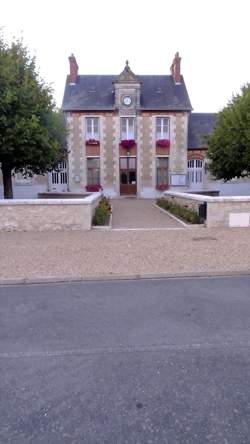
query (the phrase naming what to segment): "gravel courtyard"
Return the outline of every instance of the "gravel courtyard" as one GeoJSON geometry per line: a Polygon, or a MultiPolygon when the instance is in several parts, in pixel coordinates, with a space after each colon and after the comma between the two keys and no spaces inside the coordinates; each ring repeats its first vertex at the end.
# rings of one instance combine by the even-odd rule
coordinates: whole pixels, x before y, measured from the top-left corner
{"type": "Polygon", "coordinates": [[[130,276],[155,274],[180,275],[187,273],[199,273],[250,272],[250,229],[207,229],[202,227],[167,230],[115,231],[116,230],[81,232],[28,232],[0,233],[0,280],[17,279],[35,279],[52,278],[65,279],[69,278],[130,276]]]}

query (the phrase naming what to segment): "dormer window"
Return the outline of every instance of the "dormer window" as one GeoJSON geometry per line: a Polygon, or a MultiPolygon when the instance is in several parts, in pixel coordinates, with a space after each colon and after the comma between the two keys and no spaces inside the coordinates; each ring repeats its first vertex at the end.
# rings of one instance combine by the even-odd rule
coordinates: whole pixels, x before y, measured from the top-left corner
{"type": "Polygon", "coordinates": [[[121,117],[121,140],[130,140],[135,139],[135,118],[133,117],[121,117]]]}
{"type": "Polygon", "coordinates": [[[86,117],[86,140],[91,140],[91,139],[95,140],[99,140],[99,118],[97,117],[86,117]]]}
{"type": "Polygon", "coordinates": [[[169,118],[167,117],[157,117],[156,120],[156,140],[161,140],[166,139],[164,140],[169,140],[169,118]]]}

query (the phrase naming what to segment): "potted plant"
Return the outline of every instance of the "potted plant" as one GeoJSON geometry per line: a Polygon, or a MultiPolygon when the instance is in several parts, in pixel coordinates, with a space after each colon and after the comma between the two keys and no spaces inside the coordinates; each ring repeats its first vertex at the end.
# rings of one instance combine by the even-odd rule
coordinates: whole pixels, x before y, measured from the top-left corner
{"type": "Polygon", "coordinates": [[[87,139],[86,141],[86,145],[91,145],[98,146],[100,144],[99,140],[91,138],[92,139],[87,139]]]}
{"type": "Polygon", "coordinates": [[[158,147],[165,148],[169,148],[170,146],[170,140],[166,139],[158,139],[156,142],[156,146],[158,147]]]}

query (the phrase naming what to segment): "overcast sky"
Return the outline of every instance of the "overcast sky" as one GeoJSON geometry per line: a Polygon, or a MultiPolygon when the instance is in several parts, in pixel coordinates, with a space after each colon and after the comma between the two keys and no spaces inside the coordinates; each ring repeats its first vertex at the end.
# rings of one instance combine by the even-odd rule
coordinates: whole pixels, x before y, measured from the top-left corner
{"type": "Polygon", "coordinates": [[[72,52],[76,56],[80,74],[119,74],[123,69],[127,58],[132,70],[137,74],[169,74],[169,69],[175,52],[179,51],[182,58],[181,67],[194,111],[199,112],[209,112],[218,111],[227,104],[233,93],[237,93],[243,84],[250,81],[250,29],[249,25],[250,5],[249,0],[127,0],[42,0],[2,0],[0,24],[7,39],[13,35],[22,36],[31,53],[36,55],[41,75],[46,82],[52,84],[57,105],[61,105],[66,75],[69,70],[68,57],[72,52]]]}

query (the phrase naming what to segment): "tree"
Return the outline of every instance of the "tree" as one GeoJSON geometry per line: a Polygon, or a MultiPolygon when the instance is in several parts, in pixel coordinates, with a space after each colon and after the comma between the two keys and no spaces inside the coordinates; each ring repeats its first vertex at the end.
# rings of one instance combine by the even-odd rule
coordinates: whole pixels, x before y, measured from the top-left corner
{"type": "Polygon", "coordinates": [[[35,174],[43,174],[52,169],[63,158],[66,138],[66,133],[63,116],[56,108],[53,100],[51,88],[40,79],[35,63],[35,58],[30,56],[28,51],[21,40],[15,40],[9,45],[5,43],[2,35],[0,35],[0,160],[3,178],[4,192],[4,198],[13,198],[12,185],[12,173],[20,172],[26,177],[35,174]]]}
{"type": "Polygon", "coordinates": [[[229,180],[235,177],[242,177],[250,175],[250,84],[241,87],[241,93],[233,97],[227,106],[218,114],[216,126],[212,134],[206,137],[208,145],[208,156],[211,161],[209,169],[217,179],[229,180]]]}

